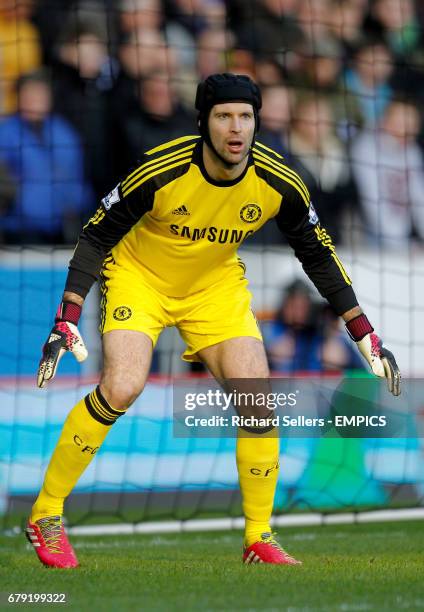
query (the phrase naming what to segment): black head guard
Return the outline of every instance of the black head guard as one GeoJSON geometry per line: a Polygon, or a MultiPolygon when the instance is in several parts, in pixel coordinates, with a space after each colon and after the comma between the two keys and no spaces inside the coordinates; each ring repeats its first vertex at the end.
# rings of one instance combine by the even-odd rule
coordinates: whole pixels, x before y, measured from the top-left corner
{"type": "Polygon", "coordinates": [[[210,145],[210,140],[207,126],[209,113],[213,105],[221,103],[239,101],[248,103],[252,105],[255,117],[255,134],[259,128],[259,117],[258,112],[262,105],[261,93],[258,86],[247,76],[228,73],[210,75],[205,81],[199,83],[196,94],[195,107],[199,112],[198,123],[200,133],[210,145]]]}

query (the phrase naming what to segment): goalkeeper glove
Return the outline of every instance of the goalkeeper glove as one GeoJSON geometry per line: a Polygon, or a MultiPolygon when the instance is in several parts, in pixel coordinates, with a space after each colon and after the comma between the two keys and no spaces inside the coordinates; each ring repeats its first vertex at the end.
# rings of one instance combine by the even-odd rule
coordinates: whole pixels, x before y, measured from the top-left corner
{"type": "Polygon", "coordinates": [[[386,377],[389,390],[394,396],[400,395],[401,374],[394,357],[392,353],[383,347],[382,340],[374,333],[374,329],[365,314],[360,315],[351,320],[346,323],[346,328],[349,335],[356,343],[361,353],[365,358],[369,364],[373,373],[380,377],[386,377]]]}
{"type": "Polygon", "coordinates": [[[83,361],[87,358],[88,353],[77,327],[78,322],[81,314],[82,307],[74,303],[68,302],[62,302],[59,307],[55,319],[55,323],[50,333],[49,337],[42,350],[42,357],[39,364],[37,383],[38,387],[42,388],[49,381],[54,377],[60,360],[63,355],[67,350],[73,353],[79,363],[83,361]]]}

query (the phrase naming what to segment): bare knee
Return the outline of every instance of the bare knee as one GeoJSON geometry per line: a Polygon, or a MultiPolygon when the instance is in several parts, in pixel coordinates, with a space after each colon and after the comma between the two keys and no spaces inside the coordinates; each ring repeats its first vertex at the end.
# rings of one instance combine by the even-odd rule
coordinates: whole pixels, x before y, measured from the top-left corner
{"type": "Polygon", "coordinates": [[[111,407],[117,410],[126,410],[136,399],[143,390],[150,366],[152,351],[152,340],[144,333],[127,330],[113,330],[103,335],[104,364],[100,384],[100,391],[111,407]]]}
{"type": "Polygon", "coordinates": [[[131,406],[131,405],[143,391],[144,385],[143,383],[135,380],[129,380],[124,378],[120,378],[107,376],[103,376],[100,385],[100,390],[102,394],[111,407],[117,410],[125,410],[131,406]]]}

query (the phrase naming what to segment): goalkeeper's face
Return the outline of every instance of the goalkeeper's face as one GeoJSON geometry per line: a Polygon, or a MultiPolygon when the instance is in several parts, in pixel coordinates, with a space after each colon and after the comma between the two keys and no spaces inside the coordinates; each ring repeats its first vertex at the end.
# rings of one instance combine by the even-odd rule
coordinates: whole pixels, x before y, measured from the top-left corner
{"type": "Polygon", "coordinates": [[[226,162],[229,166],[234,166],[240,164],[247,156],[252,143],[255,131],[255,118],[252,106],[250,104],[242,102],[230,102],[228,103],[217,104],[212,107],[209,116],[208,125],[210,138],[214,148],[222,160],[226,162]]]}

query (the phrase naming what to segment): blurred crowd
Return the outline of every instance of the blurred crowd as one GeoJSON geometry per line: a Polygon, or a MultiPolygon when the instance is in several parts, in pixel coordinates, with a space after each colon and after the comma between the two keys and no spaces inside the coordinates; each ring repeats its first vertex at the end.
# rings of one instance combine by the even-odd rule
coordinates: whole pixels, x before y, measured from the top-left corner
{"type": "Polygon", "coordinates": [[[321,301],[317,302],[310,286],[300,279],[296,279],[283,289],[280,304],[272,317],[262,317],[261,328],[271,371],[285,374],[294,373],[299,374],[305,372],[313,373],[365,369],[365,363],[356,348],[340,325],[340,319],[329,305],[321,301]]]}
{"type": "MultiPolygon", "coordinates": [[[[160,143],[197,130],[193,103],[197,81],[211,73],[227,71],[251,75],[261,86],[263,94],[262,124],[258,139],[284,156],[301,174],[309,188],[316,209],[335,243],[350,244],[352,240],[373,247],[400,249],[424,244],[424,190],[422,110],[424,98],[424,3],[412,0],[78,0],[0,0],[0,242],[10,244],[73,244],[82,222],[128,169],[136,164],[142,152],[160,143]]],[[[270,223],[253,239],[262,243],[283,243],[281,235],[270,223]]]]}

